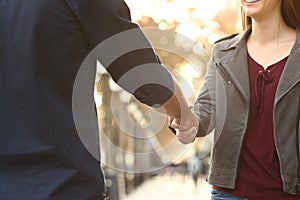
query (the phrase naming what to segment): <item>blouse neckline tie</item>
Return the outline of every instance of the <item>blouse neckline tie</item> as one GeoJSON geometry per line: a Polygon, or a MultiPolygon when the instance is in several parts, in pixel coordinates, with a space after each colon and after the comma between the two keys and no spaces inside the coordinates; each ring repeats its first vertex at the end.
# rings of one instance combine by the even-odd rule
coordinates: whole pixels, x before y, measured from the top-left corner
{"type": "Polygon", "coordinates": [[[255,94],[254,103],[257,109],[259,114],[262,114],[263,110],[264,96],[266,95],[265,90],[265,88],[266,84],[271,83],[273,80],[272,75],[271,77],[270,70],[268,69],[266,70],[260,70],[257,75],[255,81],[255,94]]]}

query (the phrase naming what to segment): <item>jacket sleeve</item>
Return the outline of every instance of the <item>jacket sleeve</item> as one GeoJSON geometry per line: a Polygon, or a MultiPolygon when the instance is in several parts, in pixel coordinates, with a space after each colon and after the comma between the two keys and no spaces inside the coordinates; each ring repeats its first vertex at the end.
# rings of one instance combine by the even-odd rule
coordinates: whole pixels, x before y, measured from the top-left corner
{"type": "Polygon", "coordinates": [[[112,77],[115,82],[130,93],[134,95],[141,102],[151,106],[157,105],[158,107],[166,102],[173,94],[174,88],[172,76],[166,68],[162,66],[151,45],[137,24],[131,22],[130,13],[129,9],[123,0],[79,0],[79,18],[81,25],[83,31],[96,59],[105,67],[112,77]]]}
{"type": "Polygon", "coordinates": [[[206,135],[212,131],[215,127],[216,104],[215,97],[216,89],[215,91],[216,79],[216,74],[213,60],[211,60],[209,64],[207,73],[205,77],[205,81],[203,87],[202,87],[198,97],[194,104],[193,109],[194,113],[196,114],[199,119],[199,124],[197,136],[202,137],[206,135]]]}

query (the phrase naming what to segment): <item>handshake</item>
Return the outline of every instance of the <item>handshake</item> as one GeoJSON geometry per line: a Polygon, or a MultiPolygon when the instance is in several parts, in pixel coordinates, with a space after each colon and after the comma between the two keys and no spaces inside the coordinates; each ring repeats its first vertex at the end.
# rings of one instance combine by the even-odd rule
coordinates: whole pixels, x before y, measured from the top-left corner
{"type": "Polygon", "coordinates": [[[169,117],[169,127],[174,134],[176,134],[177,137],[180,142],[184,144],[188,144],[194,142],[197,135],[198,128],[199,124],[199,120],[190,107],[190,109],[187,109],[185,113],[182,113],[181,119],[176,118],[172,117],[169,117]]]}
{"type": "Polygon", "coordinates": [[[175,133],[178,138],[179,141],[184,144],[188,144],[194,142],[195,138],[196,138],[199,124],[199,120],[198,118],[191,109],[193,107],[189,107],[187,102],[181,90],[181,89],[176,81],[174,81],[174,93],[163,105],[164,110],[165,112],[169,117],[169,128],[175,133]]]}

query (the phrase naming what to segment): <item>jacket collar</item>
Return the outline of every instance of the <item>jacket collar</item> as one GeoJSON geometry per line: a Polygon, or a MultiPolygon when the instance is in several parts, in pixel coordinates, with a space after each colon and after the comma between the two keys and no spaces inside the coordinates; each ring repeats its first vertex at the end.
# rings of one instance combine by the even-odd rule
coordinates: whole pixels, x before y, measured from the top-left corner
{"type": "Polygon", "coordinates": [[[300,32],[298,29],[297,32],[296,41],[292,49],[286,64],[285,68],[284,68],[278,84],[278,86],[275,98],[275,104],[294,86],[300,81],[300,32]]]}
{"type": "Polygon", "coordinates": [[[239,48],[243,45],[246,45],[246,43],[245,43],[247,38],[250,34],[252,30],[250,25],[250,27],[245,30],[245,31],[229,40],[224,41],[221,45],[220,48],[221,51],[226,51],[232,49],[239,48]]]}

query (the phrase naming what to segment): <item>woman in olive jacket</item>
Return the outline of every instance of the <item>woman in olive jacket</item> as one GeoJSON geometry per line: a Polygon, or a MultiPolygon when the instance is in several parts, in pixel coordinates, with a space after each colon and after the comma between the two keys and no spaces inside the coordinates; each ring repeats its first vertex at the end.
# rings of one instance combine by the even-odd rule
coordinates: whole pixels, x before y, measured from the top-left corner
{"type": "Polygon", "coordinates": [[[191,119],[197,127],[199,122],[197,133],[194,127],[188,127],[175,121],[170,125],[179,129],[177,136],[182,137],[186,135],[197,136],[204,136],[214,130],[214,144],[208,176],[208,182],[213,185],[212,194],[212,200],[225,199],[256,199],[260,200],[269,199],[275,200],[290,199],[298,199],[300,194],[299,160],[300,106],[300,0],[241,0],[243,14],[245,21],[244,25],[245,31],[237,35],[232,35],[217,42],[214,47],[211,60],[203,87],[193,109],[199,120],[191,119]]]}

